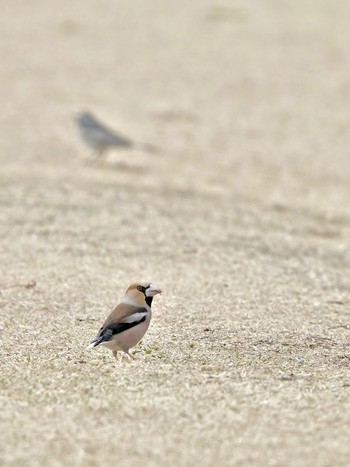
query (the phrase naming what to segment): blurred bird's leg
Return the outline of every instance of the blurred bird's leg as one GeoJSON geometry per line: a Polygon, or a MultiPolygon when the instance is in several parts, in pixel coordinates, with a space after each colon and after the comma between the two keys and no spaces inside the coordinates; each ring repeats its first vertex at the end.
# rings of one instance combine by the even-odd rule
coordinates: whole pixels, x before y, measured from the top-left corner
{"type": "Polygon", "coordinates": [[[97,149],[95,153],[95,161],[100,162],[104,161],[105,159],[106,152],[106,148],[105,147],[101,147],[97,149]]]}
{"type": "Polygon", "coordinates": [[[95,162],[99,159],[98,156],[98,152],[97,150],[93,150],[90,154],[88,158],[88,162],[94,164],[92,163],[97,163],[95,162]]]}
{"type": "Polygon", "coordinates": [[[104,161],[105,148],[100,148],[96,149],[92,152],[90,157],[89,158],[89,162],[92,164],[97,164],[102,162],[103,159],[104,161]]]}
{"type": "Polygon", "coordinates": [[[160,152],[160,148],[153,144],[149,143],[139,142],[135,142],[134,147],[135,149],[139,149],[142,151],[144,151],[149,153],[156,154],[160,152]]]}
{"type": "Polygon", "coordinates": [[[103,147],[101,147],[96,150],[96,154],[95,154],[97,159],[98,159],[102,158],[105,152],[105,148],[103,147]]]}
{"type": "Polygon", "coordinates": [[[118,363],[120,361],[121,363],[121,358],[119,361],[118,352],[119,351],[113,351],[113,355],[117,361],[118,363]]]}

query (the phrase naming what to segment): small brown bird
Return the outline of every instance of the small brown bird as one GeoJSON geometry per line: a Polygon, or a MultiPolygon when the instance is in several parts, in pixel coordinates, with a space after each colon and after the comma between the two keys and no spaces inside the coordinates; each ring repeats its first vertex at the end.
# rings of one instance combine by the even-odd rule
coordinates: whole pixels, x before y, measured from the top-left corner
{"type": "Polygon", "coordinates": [[[135,346],[142,338],[148,329],[151,318],[151,306],[154,296],[162,292],[156,285],[149,283],[133,283],[128,288],[121,302],[110,314],[104,323],[95,339],[88,345],[86,349],[90,349],[100,344],[112,350],[114,357],[118,360],[118,352],[122,351],[133,359],[136,357],[129,353],[129,349],[135,346]]]}

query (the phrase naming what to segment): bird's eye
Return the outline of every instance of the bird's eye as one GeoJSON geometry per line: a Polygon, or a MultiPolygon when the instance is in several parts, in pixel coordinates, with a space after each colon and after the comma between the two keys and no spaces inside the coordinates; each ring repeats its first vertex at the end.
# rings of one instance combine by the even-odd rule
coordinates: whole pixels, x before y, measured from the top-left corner
{"type": "Polygon", "coordinates": [[[143,291],[143,287],[139,285],[137,287],[138,292],[139,291],[143,291]]]}

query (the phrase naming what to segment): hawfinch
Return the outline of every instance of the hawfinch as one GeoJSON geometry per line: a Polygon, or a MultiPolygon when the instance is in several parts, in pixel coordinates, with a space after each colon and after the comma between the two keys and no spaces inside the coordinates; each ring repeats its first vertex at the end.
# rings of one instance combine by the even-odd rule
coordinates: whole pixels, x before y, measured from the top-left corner
{"type": "Polygon", "coordinates": [[[127,354],[130,358],[134,359],[135,357],[129,353],[129,349],[135,346],[142,338],[146,332],[149,326],[151,318],[151,306],[154,296],[162,292],[156,285],[149,283],[134,283],[129,286],[121,302],[110,314],[107,318],[96,337],[87,347],[88,350],[101,344],[112,350],[114,357],[118,360],[118,351],[122,351],[127,354]]]}

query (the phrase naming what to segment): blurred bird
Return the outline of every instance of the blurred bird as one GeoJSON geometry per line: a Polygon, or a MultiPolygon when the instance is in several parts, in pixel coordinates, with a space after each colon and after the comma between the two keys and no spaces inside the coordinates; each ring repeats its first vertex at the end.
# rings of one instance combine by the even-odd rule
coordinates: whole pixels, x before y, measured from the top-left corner
{"type": "Polygon", "coordinates": [[[81,137],[86,144],[93,149],[97,156],[101,156],[106,150],[111,148],[140,149],[153,152],[156,150],[155,146],[149,144],[137,143],[108,129],[104,124],[100,122],[89,112],[80,113],[77,118],[81,137]]]}
{"type": "Polygon", "coordinates": [[[151,306],[153,297],[162,292],[157,286],[151,283],[133,283],[128,288],[121,302],[110,314],[104,323],[95,339],[87,346],[87,350],[97,346],[101,344],[112,350],[114,356],[118,361],[118,352],[122,351],[133,359],[136,357],[129,353],[129,349],[135,346],[142,338],[146,332],[149,326],[151,318],[151,306]]]}

